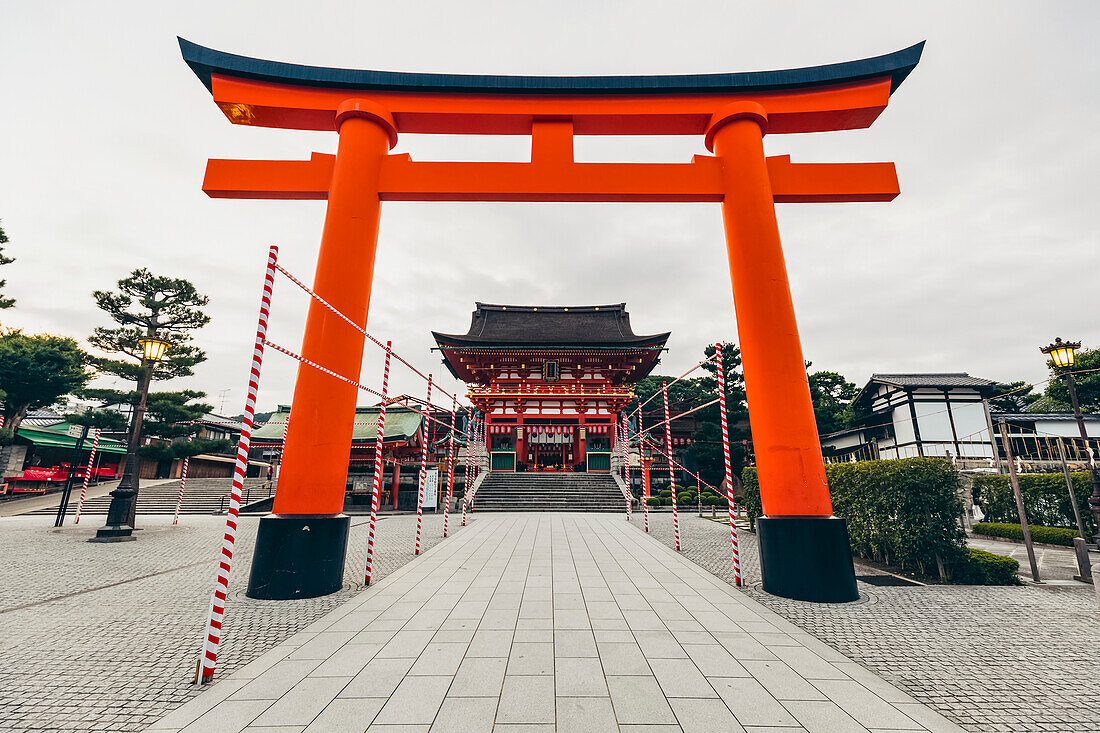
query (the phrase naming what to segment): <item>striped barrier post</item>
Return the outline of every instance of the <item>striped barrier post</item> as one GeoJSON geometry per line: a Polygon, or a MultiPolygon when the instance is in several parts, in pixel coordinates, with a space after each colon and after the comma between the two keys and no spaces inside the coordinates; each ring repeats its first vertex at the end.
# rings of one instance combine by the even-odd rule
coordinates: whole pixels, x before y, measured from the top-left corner
{"type": "Polygon", "coordinates": [[[628,423],[626,414],[624,412],[621,422],[622,448],[621,448],[623,464],[623,476],[624,482],[627,488],[626,495],[626,521],[631,521],[632,497],[630,489],[628,459],[629,461],[628,442],[628,423]]]}
{"type": "Polygon", "coordinates": [[[424,497],[427,472],[426,466],[430,431],[430,406],[433,375],[429,373],[428,378],[426,400],[425,404],[426,416],[424,423],[424,437],[422,446],[421,465],[419,477],[416,536],[414,554],[419,555],[421,547],[421,539],[424,497]]]}
{"type": "Polygon", "coordinates": [[[466,526],[469,493],[471,477],[470,474],[470,442],[472,434],[472,419],[467,419],[467,433],[465,443],[464,478],[464,489],[461,526],[466,526]]]}
{"type": "Polygon", "coordinates": [[[444,509],[444,517],[443,536],[445,539],[448,535],[449,511],[452,498],[453,488],[454,464],[454,441],[455,419],[457,408],[457,397],[452,394],[452,409],[449,440],[447,450],[447,458],[448,472],[446,498],[444,509]]]}
{"type": "Polygon", "coordinates": [[[641,464],[643,487],[641,499],[643,515],[644,532],[649,533],[649,482],[650,478],[649,473],[649,466],[646,460],[644,447],[645,437],[643,429],[642,416],[641,410],[639,408],[638,417],[639,452],[641,460],[641,464]]]}
{"type": "Polygon", "coordinates": [[[185,484],[188,473],[190,456],[185,456],[181,472],[180,486],[177,499],[174,515],[173,524],[177,524],[181,510],[184,497],[185,484]]]}
{"type": "Polygon", "coordinates": [[[199,664],[198,682],[205,683],[213,679],[227,596],[242,489],[247,466],[262,361],[279,247],[271,246],[269,251],[247,391],[226,521],[226,529],[223,537],[217,581],[212,597],[202,657],[199,664]]]}
{"type": "Polygon", "coordinates": [[[681,548],[678,518],[678,511],[676,487],[672,455],[672,449],[670,419],[667,383],[663,382],[662,387],[665,421],[665,436],[666,456],[668,464],[672,497],[673,520],[675,548],[678,552],[681,548]]]}
{"type": "Polygon", "coordinates": [[[721,343],[716,343],[717,355],[717,386],[719,399],[720,417],[722,437],[729,520],[731,535],[732,554],[735,585],[742,586],[741,570],[739,564],[739,554],[733,490],[730,448],[725,395],[725,386],[721,343]]]}
{"type": "Polygon", "coordinates": [[[392,342],[387,340],[381,395],[380,409],[377,426],[371,504],[365,570],[365,584],[369,586],[371,582],[375,533],[382,484],[383,464],[383,451],[386,404],[388,392],[388,383],[392,350],[392,342]]]}
{"type": "Polygon", "coordinates": [[[697,493],[698,513],[701,518],[702,516],[702,510],[701,493],[702,485],[700,476],[696,471],[695,476],[697,484],[697,493]]]}
{"type": "MultiPolygon", "coordinates": [[[[87,465],[85,470],[81,492],[79,497],[77,510],[74,522],[74,525],[79,523],[83,504],[85,500],[89,483],[89,480],[92,469],[95,456],[97,451],[101,433],[101,428],[96,428],[94,435],[93,444],[87,465]]],[[[2,428],[4,417],[0,414],[0,428],[2,428]]]]}

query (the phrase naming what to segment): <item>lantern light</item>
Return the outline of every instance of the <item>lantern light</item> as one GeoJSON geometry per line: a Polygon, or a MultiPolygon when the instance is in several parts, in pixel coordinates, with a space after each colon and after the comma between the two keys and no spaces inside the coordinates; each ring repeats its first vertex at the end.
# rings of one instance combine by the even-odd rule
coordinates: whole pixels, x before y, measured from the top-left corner
{"type": "Polygon", "coordinates": [[[162,359],[167,349],[171,347],[171,343],[165,340],[152,337],[147,337],[138,340],[143,349],[143,357],[145,361],[157,362],[162,359]]]}
{"type": "Polygon", "coordinates": [[[1063,342],[1061,338],[1056,338],[1054,343],[1048,346],[1040,348],[1041,352],[1049,356],[1054,362],[1057,367],[1063,368],[1073,367],[1075,359],[1075,350],[1081,347],[1081,342],[1063,342]]]}

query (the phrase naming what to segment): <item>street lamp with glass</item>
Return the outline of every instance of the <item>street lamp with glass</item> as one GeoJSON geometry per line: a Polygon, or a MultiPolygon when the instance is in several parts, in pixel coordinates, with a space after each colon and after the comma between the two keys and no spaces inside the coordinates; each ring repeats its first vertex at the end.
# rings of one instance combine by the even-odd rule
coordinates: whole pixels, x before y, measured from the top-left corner
{"type": "Polygon", "coordinates": [[[142,350],[140,397],[134,413],[125,459],[123,475],[118,487],[110,494],[112,498],[105,526],[99,529],[91,542],[113,542],[134,540],[133,534],[136,510],[136,500],[139,488],[139,470],[140,462],[137,452],[141,445],[141,430],[147,404],[147,400],[155,364],[161,360],[172,343],[152,335],[139,339],[142,350]]]}
{"type": "MultiPolygon", "coordinates": [[[[1089,466],[1092,489],[1089,504],[1096,524],[1100,528],[1100,479],[1089,446],[1089,439],[1076,391],[1075,379],[1072,369],[1075,359],[1075,351],[1081,347],[1081,342],[1063,342],[1061,338],[1056,338],[1053,344],[1041,348],[1041,352],[1050,357],[1057,370],[1064,370],[1069,396],[1080,434],[1089,457],[1089,466]]],[[[1100,545],[1100,533],[1096,538],[1100,545]]]]}

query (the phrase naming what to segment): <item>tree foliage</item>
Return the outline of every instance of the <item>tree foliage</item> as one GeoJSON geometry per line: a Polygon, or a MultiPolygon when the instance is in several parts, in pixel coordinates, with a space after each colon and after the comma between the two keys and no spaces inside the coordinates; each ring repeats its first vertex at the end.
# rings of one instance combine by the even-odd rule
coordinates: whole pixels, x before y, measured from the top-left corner
{"type": "Polygon", "coordinates": [[[142,347],[139,340],[148,336],[159,338],[172,344],[161,361],[154,366],[153,380],[192,376],[194,366],[205,360],[206,356],[202,350],[190,344],[192,332],[208,323],[211,318],[201,310],[210,302],[189,280],[154,275],[143,267],[118,281],[118,291],[94,291],[93,296],[98,307],[105,312],[119,325],[113,328],[97,327],[89,340],[92,345],[108,353],[119,354],[129,359],[96,358],[98,370],[137,382],[142,377],[142,347]]]}
{"type": "MultiPolygon", "coordinates": [[[[14,262],[14,258],[3,255],[3,245],[8,243],[9,239],[0,225],[0,266],[9,264],[14,262]]],[[[4,297],[0,294],[0,309],[7,309],[15,306],[15,299],[4,297]]],[[[6,284],[6,279],[0,279],[0,291],[6,284]]]]}
{"type": "Polygon", "coordinates": [[[1042,397],[1032,393],[1034,386],[1023,381],[1015,381],[1008,384],[1003,384],[996,387],[995,395],[989,401],[990,410],[998,412],[1007,413],[1022,413],[1027,412],[1029,407],[1042,397]]]}
{"type": "MultiPolygon", "coordinates": [[[[852,401],[859,392],[859,388],[839,373],[831,371],[808,372],[808,381],[818,432],[823,435],[843,430],[851,426],[854,416],[852,401]]],[[[811,363],[807,362],[807,372],[811,363]]]]}
{"type": "Polygon", "coordinates": [[[12,331],[0,335],[0,389],[4,394],[4,413],[8,429],[15,431],[29,410],[49,406],[84,386],[92,376],[87,367],[89,357],[73,339],[47,335],[28,336],[19,331],[12,331]]]}
{"type": "MultiPolygon", "coordinates": [[[[148,436],[171,440],[193,435],[199,431],[201,426],[195,423],[212,410],[212,405],[194,401],[206,396],[204,392],[191,390],[184,390],[175,392],[151,392],[147,398],[146,417],[143,424],[142,433],[148,436]]],[[[97,388],[81,390],[80,396],[100,402],[102,406],[124,405],[135,408],[140,400],[140,392],[133,390],[124,390],[97,388]]]]}
{"type": "MultiPolygon", "coordinates": [[[[1082,410],[1089,412],[1100,411],[1100,348],[1079,350],[1075,356],[1075,363],[1073,367],[1077,394],[1082,410]]],[[[1060,370],[1056,369],[1052,361],[1048,362],[1052,378],[1045,391],[1045,396],[1061,410],[1068,411],[1072,409],[1065,377],[1060,370]]]]}
{"type": "MultiPolygon", "coordinates": [[[[630,413],[652,396],[657,395],[643,408],[646,425],[654,425],[664,419],[663,400],[659,393],[663,381],[668,383],[670,414],[674,416],[717,399],[717,366],[711,361],[701,367],[704,373],[675,381],[675,377],[651,375],[635,384],[636,400],[626,409],[630,413]]],[[[719,405],[714,404],[694,412],[692,416],[696,422],[696,428],[691,437],[691,445],[679,454],[679,460],[688,468],[699,473],[702,480],[712,486],[718,486],[725,476],[724,455],[721,437],[719,405]]],[[[750,434],[739,426],[747,417],[740,351],[736,344],[725,342],[722,346],[723,369],[726,389],[727,414],[730,431],[732,465],[735,476],[739,475],[745,459],[745,452],[741,441],[750,434]]],[[[648,433],[657,440],[658,445],[663,446],[663,427],[648,433]]],[[[704,357],[713,357],[716,347],[709,344],[704,351],[704,357]]]]}

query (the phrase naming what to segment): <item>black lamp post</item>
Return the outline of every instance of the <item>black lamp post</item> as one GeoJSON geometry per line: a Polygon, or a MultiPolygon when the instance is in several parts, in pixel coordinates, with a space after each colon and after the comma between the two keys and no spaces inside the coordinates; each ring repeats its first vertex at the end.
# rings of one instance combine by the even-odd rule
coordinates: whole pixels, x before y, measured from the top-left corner
{"type": "MultiPolygon", "coordinates": [[[[1076,391],[1074,375],[1071,369],[1075,360],[1075,351],[1081,347],[1081,342],[1063,342],[1060,338],[1056,338],[1053,344],[1041,348],[1041,352],[1050,357],[1058,369],[1062,369],[1066,378],[1067,388],[1079,431],[1087,453],[1089,446],[1089,440],[1076,391]]],[[[1089,466],[1092,489],[1089,504],[1096,524],[1100,528],[1100,480],[1096,467],[1095,462],[1089,453],[1089,466]]],[[[1100,534],[1095,538],[1100,547],[1100,534]]]]}
{"type": "Polygon", "coordinates": [[[138,340],[143,349],[142,370],[139,402],[135,410],[125,458],[124,471],[119,485],[111,494],[112,498],[105,526],[99,529],[91,542],[109,542],[132,541],[136,511],[136,500],[139,488],[139,474],[140,460],[136,452],[140,448],[141,432],[154,367],[171,345],[168,341],[151,336],[138,340]]]}

